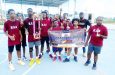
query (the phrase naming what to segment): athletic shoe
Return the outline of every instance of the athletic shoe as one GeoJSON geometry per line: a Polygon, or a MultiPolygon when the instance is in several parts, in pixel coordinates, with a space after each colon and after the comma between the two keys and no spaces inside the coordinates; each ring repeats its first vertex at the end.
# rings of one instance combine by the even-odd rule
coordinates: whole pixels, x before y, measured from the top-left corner
{"type": "Polygon", "coordinates": [[[47,50],[46,53],[49,53],[50,51],[51,50],[47,50]]]}
{"type": "Polygon", "coordinates": [[[93,64],[92,70],[96,70],[97,68],[96,69],[96,64],[93,64]]]}
{"type": "Polygon", "coordinates": [[[64,58],[66,59],[62,61],[64,62],[70,62],[70,59],[66,58],[64,58]]]}
{"type": "Polygon", "coordinates": [[[30,68],[34,63],[36,61],[33,59],[31,59],[29,64],[30,68]]]}
{"type": "Polygon", "coordinates": [[[42,63],[41,62],[39,58],[36,58],[36,63],[38,64],[42,63]]]}
{"type": "Polygon", "coordinates": [[[53,61],[56,61],[57,57],[55,56],[53,59],[53,61]]]}
{"type": "Polygon", "coordinates": [[[11,63],[9,63],[9,69],[12,71],[16,70],[15,69],[13,64],[11,63]]]}
{"type": "Polygon", "coordinates": [[[21,65],[25,65],[25,64],[22,60],[18,60],[18,64],[21,65]]]}
{"type": "Polygon", "coordinates": [[[43,51],[39,56],[39,59],[41,59],[43,55],[43,51]]]}
{"type": "Polygon", "coordinates": [[[85,64],[85,66],[87,66],[92,62],[89,60],[87,60],[85,64]]]}
{"type": "Polygon", "coordinates": [[[53,58],[52,54],[49,54],[49,56],[52,60],[53,58]]]}
{"type": "Polygon", "coordinates": [[[63,61],[62,60],[61,56],[58,56],[59,61],[63,61]]]}
{"type": "Polygon", "coordinates": [[[23,60],[26,61],[27,61],[27,59],[24,55],[23,60]]]}
{"type": "Polygon", "coordinates": [[[74,56],[74,61],[77,62],[78,60],[77,61],[77,56],[74,56]]]}

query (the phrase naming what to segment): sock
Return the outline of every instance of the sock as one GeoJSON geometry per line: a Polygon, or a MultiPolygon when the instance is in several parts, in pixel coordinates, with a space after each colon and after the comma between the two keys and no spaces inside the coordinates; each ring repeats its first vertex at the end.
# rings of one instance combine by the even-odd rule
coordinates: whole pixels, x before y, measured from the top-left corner
{"type": "Polygon", "coordinates": [[[36,56],[36,59],[38,59],[38,56],[36,56]]]}
{"type": "Polygon", "coordinates": [[[49,52],[49,55],[53,53],[49,52]]]}
{"type": "Polygon", "coordinates": [[[43,55],[42,51],[40,54],[41,55],[43,55]]]}
{"type": "Polygon", "coordinates": [[[96,62],[93,63],[96,64],[96,62]]]}
{"type": "Polygon", "coordinates": [[[53,57],[56,57],[55,53],[54,55],[53,53],[53,57]]]}
{"type": "Polygon", "coordinates": [[[68,59],[70,59],[70,56],[67,56],[68,59]]]}
{"type": "Polygon", "coordinates": [[[9,61],[9,64],[12,64],[12,61],[9,61]]]}
{"type": "Polygon", "coordinates": [[[59,58],[61,55],[58,55],[59,58]]]}
{"type": "Polygon", "coordinates": [[[18,58],[18,60],[21,60],[21,58],[18,58]]]}
{"type": "Polygon", "coordinates": [[[57,54],[57,56],[62,56],[59,54],[57,54]]]}
{"type": "Polygon", "coordinates": [[[75,57],[77,57],[77,54],[74,54],[75,57]]]}
{"type": "Polygon", "coordinates": [[[30,58],[31,61],[33,58],[30,58]]]}

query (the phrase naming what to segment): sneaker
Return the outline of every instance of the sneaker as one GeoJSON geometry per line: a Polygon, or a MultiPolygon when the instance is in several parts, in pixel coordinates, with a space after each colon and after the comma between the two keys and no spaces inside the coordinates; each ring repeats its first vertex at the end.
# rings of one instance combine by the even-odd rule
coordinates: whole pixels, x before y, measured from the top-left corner
{"type": "Polygon", "coordinates": [[[58,56],[59,61],[63,61],[62,60],[61,56],[58,56]]]}
{"type": "Polygon", "coordinates": [[[49,54],[49,56],[52,60],[53,57],[52,54],[49,54]]]}
{"type": "Polygon", "coordinates": [[[27,59],[24,55],[23,60],[26,61],[27,61],[27,59]]]}
{"type": "Polygon", "coordinates": [[[18,60],[18,64],[22,65],[26,65],[25,64],[22,60],[18,60]]]}
{"type": "Polygon", "coordinates": [[[87,60],[85,64],[85,66],[87,66],[91,63],[90,60],[87,60]]]}
{"type": "Polygon", "coordinates": [[[9,63],[9,69],[12,71],[16,70],[15,69],[13,64],[11,63],[9,63]]]}
{"type": "Polygon", "coordinates": [[[57,57],[55,56],[53,59],[53,61],[56,61],[57,57]]]}
{"type": "Polygon", "coordinates": [[[77,62],[78,60],[77,61],[77,56],[74,56],[74,61],[77,62]]]}
{"type": "Polygon", "coordinates": [[[67,58],[64,58],[66,59],[62,61],[65,62],[69,62],[71,60],[67,58]]]}
{"type": "Polygon", "coordinates": [[[83,53],[83,57],[86,57],[85,53],[83,53]]]}
{"type": "Polygon", "coordinates": [[[51,50],[47,50],[46,53],[49,53],[50,51],[51,50]]]}
{"type": "Polygon", "coordinates": [[[96,70],[96,64],[93,64],[92,70],[96,70]]]}
{"type": "Polygon", "coordinates": [[[39,60],[40,59],[43,57],[43,53],[42,52],[39,56],[39,60]]]}
{"type": "Polygon", "coordinates": [[[34,63],[36,61],[33,59],[31,59],[29,64],[30,68],[34,63]]]}
{"type": "Polygon", "coordinates": [[[41,62],[39,58],[36,58],[36,63],[38,64],[42,63],[41,62]]]}

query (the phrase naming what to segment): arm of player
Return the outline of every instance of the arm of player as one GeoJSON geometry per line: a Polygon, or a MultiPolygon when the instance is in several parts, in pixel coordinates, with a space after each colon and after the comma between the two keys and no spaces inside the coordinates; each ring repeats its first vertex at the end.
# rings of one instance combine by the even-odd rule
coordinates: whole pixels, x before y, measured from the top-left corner
{"type": "Polygon", "coordinates": [[[85,44],[85,46],[87,46],[90,38],[90,35],[88,34],[85,44]]]}
{"type": "Polygon", "coordinates": [[[103,38],[103,39],[107,39],[107,36],[99,34],[101,35],[99,36],[103,38]]]}
{"type": "Polygon", "coordinates": [[[5,33],[6,37],[7,35],[13,42],[15,40],[14,36],[9,35],[7,30],[5,33]]]}
{"type": "Polygon", "coordinates": [[[22,41],[22,37],[23,39],[21,32],[22,31],[19,31],[20,37],[20,41],[22,41]]]}

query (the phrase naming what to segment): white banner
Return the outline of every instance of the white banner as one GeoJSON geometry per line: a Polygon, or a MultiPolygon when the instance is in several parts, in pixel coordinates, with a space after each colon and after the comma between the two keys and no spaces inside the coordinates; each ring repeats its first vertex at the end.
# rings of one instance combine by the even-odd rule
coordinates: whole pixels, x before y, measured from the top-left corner
{"type": "Polygon", "coordinates": [[[85,38],[84,34],[85,36],[84,32],[85,33],[84,29],[77,29],[75,30],[69,30],[63,31],[65,30],[57,31],[52,31],[50,30],[48,31],[50,40],[52,43],[53,44],[54,44],[58,47],[83,47],[85,42],[85,38]]]}

